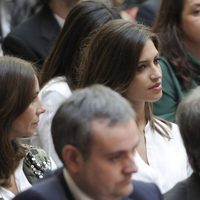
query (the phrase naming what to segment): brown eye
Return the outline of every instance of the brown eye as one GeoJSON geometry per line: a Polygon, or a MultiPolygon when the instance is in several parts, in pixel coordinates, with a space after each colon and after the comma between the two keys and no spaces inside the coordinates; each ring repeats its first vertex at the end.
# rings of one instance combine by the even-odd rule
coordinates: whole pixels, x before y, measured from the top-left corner
{"type": "Polygon", "coordinates": [[[155,65],[159,64],[159,62],[160,58],[156,58],[155,57],[154,62],[155,65]]]}
{"type": "Polygon", "coordinates": [[[137,70],[137,71],[141,71],[145,69],[146,65],[142,64],[143,65],[138,65],[137,70]]]}

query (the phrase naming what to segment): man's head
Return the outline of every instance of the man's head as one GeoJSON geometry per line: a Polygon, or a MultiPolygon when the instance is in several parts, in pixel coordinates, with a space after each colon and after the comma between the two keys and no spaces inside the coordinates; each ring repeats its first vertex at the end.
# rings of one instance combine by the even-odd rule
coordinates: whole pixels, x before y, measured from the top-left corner
{"type": "Polygon", "coordinates": [[[192,91],[180,104],[178,107],[177,112],[177,122],[179,126],[181,134],[188,156],[191,165],[194,171],[195,172],[199,173],[200,171],[200,87],[198,87],[192,91]]]}
{"type": "Polygon", "coordinates": [[[135,121],[135,114],[130,105],[124,98],[117,93],[106,87],[98,85],[95,85],[90,87],[76,91],[58,110],[52,122],[52,136],[57,153],[64,163],[68,171],[78,187],[82,190],[89,196],[95,199],[117,199],[127,195],[132,192],[132,188],[131,177],[132,173],[138,171],[133,159],[133,154],[139,140],[138,130],[135,121]]]}

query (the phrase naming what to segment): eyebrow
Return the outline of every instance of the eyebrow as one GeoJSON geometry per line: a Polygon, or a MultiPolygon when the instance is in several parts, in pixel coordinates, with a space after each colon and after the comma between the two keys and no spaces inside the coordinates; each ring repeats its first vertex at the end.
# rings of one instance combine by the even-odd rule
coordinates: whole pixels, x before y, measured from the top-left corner
{"type": "Polygon", "coordinates": [[[193,7],[200,7],[200,3],[195,3],[195,2],[190,5],[193,7]]]}
{"type": "MultiPolygon", "coordinates": [[[[138,65],[141,64],[148,62],[148,60],[141,60],[143,61],[139,61],[138,64],[138,65]]],[[[157,53],[154,57],[154,59],[158,57],[159,57],[159,53],[157,53]]]]}

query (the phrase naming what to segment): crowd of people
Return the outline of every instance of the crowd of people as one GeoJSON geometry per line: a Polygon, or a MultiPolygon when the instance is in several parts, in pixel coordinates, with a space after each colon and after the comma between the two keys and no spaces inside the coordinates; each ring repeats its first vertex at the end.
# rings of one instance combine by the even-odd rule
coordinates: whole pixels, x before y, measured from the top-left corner
{"type": "Polygon", "coordinates": [[[177,0],[175,4],[173,0],[126,0],[122,1],[112,0],[16,0],[4,0],[0,8],[0,32],[2,52],[0,59],[0,194],[0,200],[56,200],[183,200],[195,200],[199,198],[200,144],[200,135],[198,131],[200,120],[200,65],[198,43],[200,42],[199,33],[200,14],[199,10],[200,0],[177,0]],[[12,11],[15,6],[16,10],[12,11]]]}

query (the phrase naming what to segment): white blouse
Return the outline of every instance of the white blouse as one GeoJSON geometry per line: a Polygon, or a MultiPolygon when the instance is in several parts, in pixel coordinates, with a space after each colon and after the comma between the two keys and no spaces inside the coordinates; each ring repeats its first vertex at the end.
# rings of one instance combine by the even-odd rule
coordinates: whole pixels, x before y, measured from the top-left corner
{"type": "Polygon", "coordinates": [[[55,150],[52,139],[51,132],[51,126],[52,120],[57,110],[62,103],[71,95],[71,91],[66,81],[65,77],[58,77],[51,79],[41,90],[38,97],[40,98],[46,110],[41,116],[40,114],[40,119],[37,131],[37,135],[36,135],[35,139],[32,139],[32,144],[35,145],[39,146],[44,149],[49,156],[54,160],[57,166],[57,167],[61,167],[63,165],[58,156],[55,150]]]}
{"type": "MultiPolygon", "coordinates": [[[[161,136],[161,135],[153,131],[150,126],[150,123],[148,123],[145,128],[146,148],[149,165],[145,163],[138,153],[136,151],[135,157],[135,161],[138,167],[138,172],[133,175],[133,179],[140,180],[148,182],[153,182],[157,184],[163,194],[170,189],[178,182],[186,178],[190,175],[192,171],[189,164],[185,149],[183,145],[182,139],[177,125],[172,123],[172,131],[167,127],[165,128],[169,129],[169,133],[171,138],[170,140],[161,136]]],[[[162,121],[161,123],[164,125],[162,121]]]]}
{"type": "MultiPolygon", "coordinates": [[[[23,171],[23,160],[21,160],[17,169],[16,170],[14,174],[17,187],[19,192],[23,191],[29,188],[30,186],[31,188],[31,185],[25,175],[23,171]]],[[[0,187],[0,198],[3,198],[5,200],[12,200],[10,199],[14,198],[15,194],[10,191],[7,189],[3,187],[0,187]]]]}

